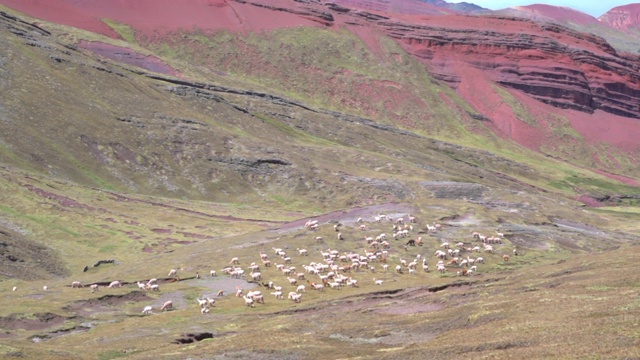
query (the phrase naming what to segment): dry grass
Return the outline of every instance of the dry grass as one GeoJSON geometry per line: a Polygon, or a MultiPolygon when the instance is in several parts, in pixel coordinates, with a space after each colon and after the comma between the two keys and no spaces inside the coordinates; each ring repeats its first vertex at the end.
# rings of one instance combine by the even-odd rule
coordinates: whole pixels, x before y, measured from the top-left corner
{"type": "MultiPolygon", "coordinates": [[[[56,213],[94,223],[89,232],[81,233],[75,228],[68,229],[66,238],[84,238],[96,231],[95,240],[75,241],[65,247],[63,237],[51,243],[57,251],[83,253],[84,257],[63,257],[71,276],[27,281],[5,279],[0,300],[11,305],[0,312],[5,330],[5,352],[25,356],[88,358],[210,357],[213,353],[256,358],[307,358],[316,356],[378,358],[427,355],[434,358],[456,356],[505,357],[526,355],[531,358],[559,357],[568,358],[633,356],[637,346],[636,319],[628,313],[637,307],[637,276],[630,270],[639,249],[624,243],[634,239],[599,228],[600,234],[583,230],[534,225],[526,232],[513,226],[522,213],[506,219],[508,207],[495,207],[458,200],[430,200],[401,206],[392,204],[322,217],[322,225],[316,233],[303,228],[300,221],[293,226],[228,219],[215,226],[211,217],[228,211],[238,218],[259,218],[260,211],[255,208],[243,212],[223,204],[181,202],[169,199],[133,197],[125,203],[120,196],[73,186],[65,189],[58,183],[56,193],[87,205],[95,195],[110,215],[95,216],[95,209],[55,207],[46,218],[57,218],[56,213]],[[426,256],[433,271],[414,275],[381,272],[380,264],[375,264],[376,274],[364,269],[352,274],[361,287],[320,292],[306,291],[300,304],[273,298],[265,288],[266,304],[251,309],[232,294],[236,283],[208,277],[209,269],[221,270],[232,256],[239,256],[242,267],[259,260],[258,253],[267,252],[274,263],[279,261],[271,248],[286,247],[298,271],[304,263],[321,260],[320,251],[327,248],[364,253],[366,234],[390,233],[390,222],[371,223],[372,216],[382,212],[397,217],[410,212],[418,218],[413,238],[435,220],[444,223],[441,233],[423,234],[424,246],[402,249],[403,240],[393,241],[388,261],[392,266],[419,254],[426,256]],[[511,229],[496,255],[482,254],[487,260],[473,277],[456,278],[454,265],[446,274],[435,273],[433,253],[443,237],[473,245],[472,230],[488,233],[497,229],[511,229]],[[151,253],[143,253],[141,245],[168,236],[156,229],[169,229],[176,238],[179,230],[205,233],[213,238],[200,238],[188,245],[173,245],[151,253]],[[160,293],[139,293],[134,281],[165,277],[169,268],[178,268],[183,281],[162,284],[160,293]],[[120,289],[104,289],[92,294],[87,288],[70,289],[72,279],[88,283],[117,279],[132,283],[120,289]],[[214,294],[222,288],[227,291],[209,315],[200,314],[195,298],[214,294]],[[124,242],[102,236],[103,231],[122,232],[133,226],[144,239],[124,242]],[[142,317],[140,311],[145,305],[159,306],[170,298],[177,307],[172,311],[142,317]],[[81,267],[107,256],[118,260],[118,265],[104,264],[83,274],[81,267]],[[599,240],[620,248],[601,252],[584,252],[578,244],[599,249],[599,240]],[[108,252],[90,251],[101,236],[114,245],[108,252]],[[505,264],[500,255],[516,246],[521,254],[505,264]],[[344,241],[336,240],[332,219],[343,224],[344,241]],[[368,231],[357,230],[356,217],[364,217],[368,231]],[[308,248],[310,257],[297,256],[296,248],[308,248]],[[384,280],[383,286],[373,286],[373,277],[384,280]],[[438,220],[454,213],[462,215],[447,221],[438,220]],[[38,320],[48,313],[57,315],[48,321],[38,320]],[[323,236],[324,243],[315,243],[314,236],[323,236]],[[93,355],[82,353],[89,344],[93,355]],[[196,336],[206,339],[186,344],[196,336]],[[559,244],[576,244],[572,249],[559,244]],[[203,278],[192,279],[198,271],[203,278]]],[[[262,268],[263,277],[291,289],[284,276],[274,268],[262,268]]],[[[246,291],[256,285],[240,282],[246,291]]],[[[56,200],[40,198],[40,204],[56,200]]],[[[539,211],[518,209],[536,215],[539,211]]],[[[38,231],[34,221],[31,229],[38,231]]]]}

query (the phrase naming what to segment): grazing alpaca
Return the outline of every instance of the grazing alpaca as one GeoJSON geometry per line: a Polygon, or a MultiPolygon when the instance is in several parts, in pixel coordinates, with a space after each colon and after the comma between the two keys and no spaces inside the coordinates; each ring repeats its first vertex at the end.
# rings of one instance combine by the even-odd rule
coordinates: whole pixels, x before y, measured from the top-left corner
{"type": "Polygon", "coordinates": [[[166,311],[173,309],[173,304],[171,300],[169,300],[164,303],[160,310],[163,311],[168,310],[166,311]]]}
{"type": "Polygon", "coordinates": [[[301,300],[302,294],[295,292],[290,292],[288,296],[288,298],[294,301],[295,302],[299,303],[301,300]]]}
{"type": "Polygon", "coordinates": [[[200,307],[204,307],[208,306],[208,303],[207,299],[200,299],[196,298],[197,301],[200,307]]]}
{"type": "Polygon", "coordinates": [[[246,296],[243,296],[245,303],[248,307],[255,307],[254,301],[251,297],[244,295],[246,296]]]}

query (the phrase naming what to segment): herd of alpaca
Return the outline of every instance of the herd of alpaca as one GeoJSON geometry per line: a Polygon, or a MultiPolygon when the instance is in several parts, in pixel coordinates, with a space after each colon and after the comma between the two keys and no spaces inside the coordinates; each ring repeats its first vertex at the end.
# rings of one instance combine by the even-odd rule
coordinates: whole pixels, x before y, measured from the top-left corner
{"type": "MultiPolygon", "coordinates": [[[[407,253],[410,248],[426,245],[426,240],[420,236],[406,240],[400,240],[414,233],[415,217],[410,215],[393,219],[385,215],[376,215],[371,223],[365,224],[362,218],[355,220],[355,229],[363,231],[384,226],[381,222],[390,221],[392,233],[388,237],[385,232],[374,236],[367,234],[360,246],[365,250],[361,253],[329,249],[317,251],[317,258],[313,258],[309,249],[295,248],[299,262],[295,265],[291,256],[282,248],[272,247],[274,255],[273,264],[268,254],[261,251],[255,261],[234,256],[221,271],[229,277],[245,280],[263,287],[277,300],[290,300],[296,303],[301,302],[308,289],[320,293],[326,289],[339,290],[346,288],[358,288],[360,284],[383,285],[384,281],[377,273],[389,273],[390,252],[398,255],[398,263],[393,266],[393,276],[417,276],[419,267],[422,273],[430,273],[426,256],[419,254],[411,258],[403,258],[401,248],[407,253]],[[354,277],[368,275],[373,280],[360,282],[354,277]],[[240,264],[245,263],[250,264],[243,268],[240,264]],[[392,244],[397,244],[396,249],[392,249],[392,244]],[[268,275],[269,281],[262,280],[268,275]],[[292,291],[284,291],[286,286],[292,291]],[[262,264],[263,270],[257,262],[262,264]]],[[[460,241],[455,244],[441,237],[433,256],[436,258],[435,270],[442,275],[454,268],[457,276],[470,276],[477,271],[479,264],[484,264],[484,258],[478,254],[484,252],[489,256],[496,253],[494,247],[503,243],[504,234],[488,237],[474,231],[468,243],[460,241]]],[[[235,297],[240,298],[247,307],[254,308],[258,304],[265,304],[265,295],[259,290],[246,291],[240,287],[236,287],[235,297]]],[[[148,280],[133,282],[139,289],[152,292],[160,292],[157,277],[148,280]]],[[[195,299],[202,314],[209,313],[216,303],[215,299],[208,297],[195,299]]],[[[437,238],[442,229],[441,224],[426,225],[426,231],[419,232],[437,238]]],[[[317,232],[322,224],[316,220],[310,220],[303,226],[307,231],[317,232]]],[[[340,228],[343,224],[336,224],[332,226],[338,235],[339,245],[348,244],[340,228]]],[[[174,309],[173,301],[167,300],[158,308],[160,312],[174,309]]],[[[106,288],[118,288],[129,284],[117,280],[110,283],[106,288]]],[[[167,276],[179,282],[178,269],[171,269],[167,276]]],[[[152,315],[155,307],[147,304],[142,311],[143,315],[152,315]]],[[[317,249],[324,241],[322,236],[313,236],[313,242],[317,249]]],[[[86,287],[80,281],[73,281],[70,288],[81,288],[86,287]]],[[[510,254],[502,254],[502,262],[510,262],[510,254]]],[[[89,284],[92,293],[99,290],[98,284],[89,284]]],[[[217,270],[210,270],[210,277],[218,277],[217,270]]],[[[224,291],[218,291],[217,297],[224,297],[224,291]]],[[[517,250],[513,249],[512,255],[518,255],[517,250]]]]}

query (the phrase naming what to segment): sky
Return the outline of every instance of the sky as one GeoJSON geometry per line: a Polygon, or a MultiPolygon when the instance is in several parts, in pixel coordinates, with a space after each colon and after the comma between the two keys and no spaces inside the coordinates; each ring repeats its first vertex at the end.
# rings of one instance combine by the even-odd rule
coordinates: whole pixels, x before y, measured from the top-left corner
{"type": "Polygon", "coordinates": [[[605,13],[609,10],[615,7],[632,3],[639,2],[640,0],[528,0],[449,0],[446,2],[457,3],[465,1],[469,3],[473,3],[482,7],[491,9],[492,10],[497,10],[509,7],[536,4],[545,4],[568,7],[575,9],[593,16],[597,18],[605,13]]]}

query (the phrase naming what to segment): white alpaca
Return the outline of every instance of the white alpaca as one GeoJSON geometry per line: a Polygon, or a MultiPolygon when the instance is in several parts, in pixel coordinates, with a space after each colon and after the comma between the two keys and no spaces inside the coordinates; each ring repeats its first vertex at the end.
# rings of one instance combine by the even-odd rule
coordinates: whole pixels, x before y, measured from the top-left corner
{"type": "Polygon", "coordinates": [[[250,297],[245,295],[243,298],[245,302],[246,305],[250,307],[255,307],[253,298],[250,297]]]}
{"type": "Polygon", "coordinates": [[[169,300],[164,303],[160,310],[163,311],[168,310],[166,311],[173,309],[173,304],[171,300],[169,300]]]}
{"type": "Polygon", "coordinates": [[[290,292],[288,296],[288,298],[294,301],[299,303],[301,300],[302,294],[300,294],[296,292],[290,292]]]}
{"type": "Polygon", "coordinates": [[[203,307],[207,307],[208,303],[209,302],[205,299],[200,299],[196,298],[197,301],[200,307],[205,308],[203,307]]]}

